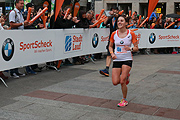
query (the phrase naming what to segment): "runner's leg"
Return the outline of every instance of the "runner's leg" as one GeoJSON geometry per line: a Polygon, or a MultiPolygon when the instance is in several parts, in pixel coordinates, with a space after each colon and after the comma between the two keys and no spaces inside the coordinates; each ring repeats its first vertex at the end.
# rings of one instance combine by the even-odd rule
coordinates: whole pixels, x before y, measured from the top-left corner
{"type": "Polygon", "coordinates": [[[112,81],[113,85],[116,85],[120,84],[120,74],[122,70],[121,68],[112,68],[112,81]]]}
{"type": "Polygon", "coordinates": [[[123,98],[125,98],[126,100],[127,95],[127,91],[126,80],[129,73],[131,69],[131,67],[126,65],[122,65],[122,73],[120,77],[121,88],[122,90],[123,98]]]}

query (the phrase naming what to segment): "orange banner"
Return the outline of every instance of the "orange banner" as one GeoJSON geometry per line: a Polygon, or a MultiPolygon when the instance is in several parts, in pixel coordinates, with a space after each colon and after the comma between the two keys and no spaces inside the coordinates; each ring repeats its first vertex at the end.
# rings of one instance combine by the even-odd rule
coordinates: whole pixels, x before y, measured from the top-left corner
{"type": "Polygon", "coordinates": [[[139,18],[137,26],[139,26],[139,25],[141,21],[141,15],[139,15],[139,18]]]}
{"type": "Polygon", "coordinates": [[[120,15],[123,15],[121,14],[125,11],[123,10],[118,13],[120,15]]]}
{"type": "Polygon", "coordinates": [[[70,8],[68,8],[64,17],[64,19],[66,19],[70,11],[70,8]]]}
{"type": "Polygon", "coordinates": [[[103,22],[103,19],[101,17],[97,22],[93,24],[91,28],[92,28],[103,22]]]}
{"type": "Polygon", "coordinates": [[[143,26],[142,25],[150,18],[148,16],[141,24],[139,27],[139,28],[143,26]]]}
{"type": "Polygon", "coordinates": [[[31,12],[32,8],[30,7],[28,8],[27,21],[29,22],[31,14],[31,12]]]}
{"type": "Polygon", "coordinates": [[[74,12],[73,16],[76,17],[80,8],[80,4],[77,2],[76,1],[74,8],[74,12]]]}
{"type": "Polygon", "coordinates": [[[40,12],[40,13],[36,15],[33,19],[28,22],[31,23],[32,23],[44,13],[49,9],[46,7],[40,12]]]}
{"type": "Polygon", "coordinates": [[[159,18],[157,19],[156,24],[159,24],[159,22],[162,18],[163,14],[160,14],[159,18]]]}
{"type": "Polygon", "coordinates": [[[131,10],[129,10],[129,17],[131,17],[131,10]]]}
{"type": "Polygon", "coordinates": [[[139,29],[131,29],[131,31],[137,31],[139,29]]]}
{"type": "Polygon", "coordinates": [[[45,29],[46,27],[47,15],[46,17],[44,13],[41,18],[42,18],[44,27],[45,29]]]}
{"type": "Polygon", "coordinates": [[[55,22],[56,20],[58,15],[64,1],[65,0],[56,0],[55,5],[56,3],[55,9],[56,7],[55,12],[55,22]]]}
{"type": "Polygon", "coordinates": [[[135,24],[131,24],[126,27],[129,28],[135,24]]]}
{"type": "Polygon", "coordinates": [[[135,13],[134,11],[131,17],[133,20],[135,13]]]}
{"type": "Polygon", "coordinates": [[[176,23],[174,22],[173,21],[170,25],[165,28],[166,29],[167,29],[173,25],[174,24],[176,23]]]}
{"type": "Polygon", "coordinates": [[[97,19],[98,21],[100,19],[104,11],[104,9],[102,9],[97,19]]]}
{"type": "Polygon", "coordinates": [[[159,0],[149,0],[148,3],[148,16],[146,17],[150,17],[156,6],[159,0]]]}

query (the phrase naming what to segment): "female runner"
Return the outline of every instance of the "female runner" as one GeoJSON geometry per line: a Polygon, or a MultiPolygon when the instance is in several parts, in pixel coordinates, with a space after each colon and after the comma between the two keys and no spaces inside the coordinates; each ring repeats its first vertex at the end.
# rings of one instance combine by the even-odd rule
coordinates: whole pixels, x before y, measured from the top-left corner
{"type": "Polygon", "coordinates": [[[112,81],[113,85],[116,85],[121,84],[121,88],[123,96],[120,103],[119,102],[118,107],[123,107],[128,105],[127,98],[126,100],[127,94],[127,89],[126,80],[129,73],[132,67],[132,60],[133,62],[132,53],[130,52],[134,52],[138,51],[138,43],[134,32],[131,31],[126,28],[128,22],[125,16],[120,16],[118,19],[117,23],[118,29],[114,32],[112,34],[110,39],[110,43],[109,50],[111,54],[111,56],[113,60],[112,77],[112,81]],[[113,44],[115,44],[115,52],[113,52],[113,44]],[[133,42],[134,47],[131,47],[131,45],[133,42]]]}

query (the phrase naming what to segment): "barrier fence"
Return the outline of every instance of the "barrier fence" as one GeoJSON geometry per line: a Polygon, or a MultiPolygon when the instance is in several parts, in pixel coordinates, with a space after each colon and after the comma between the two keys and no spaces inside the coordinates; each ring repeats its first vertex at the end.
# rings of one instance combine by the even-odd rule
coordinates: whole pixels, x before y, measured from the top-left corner
{"type": "MultiPolygon", "coordinates": [[[[99,29],[76,29],[42,30],[22,30],[0,31],[1,40],[0,45],[2,48],[1,50],[0,63],[1,64],[0,71],[11,69],[28,65],[36,64],[68,58],[78,56],[103,52],[106,52],[106,48],[107,42],[109,38],[109,28],[101,28],[103,29],[97,28],[99,29]]],[[[180,43],[179,30],[153,29],[140,29],[135,32],[139,41],[139,48],[150,48],[171,47],[179,47],[180,43]]]]}

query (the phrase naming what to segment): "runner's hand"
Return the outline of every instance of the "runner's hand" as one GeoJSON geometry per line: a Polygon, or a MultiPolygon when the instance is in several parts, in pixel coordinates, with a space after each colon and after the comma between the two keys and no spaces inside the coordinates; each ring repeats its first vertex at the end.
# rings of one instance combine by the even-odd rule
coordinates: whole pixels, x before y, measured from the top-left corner
{"type": "Polygon", "coordinates": [[[125,45],[124,48],[126,51],[131,51],[131,48],[125,45]]]}
{"type": "Polygon", "coordinates": [[[117,57],[114,53],[113,53],[112,52],[111,56],[113,60],[118,58],[117,57]]]}

